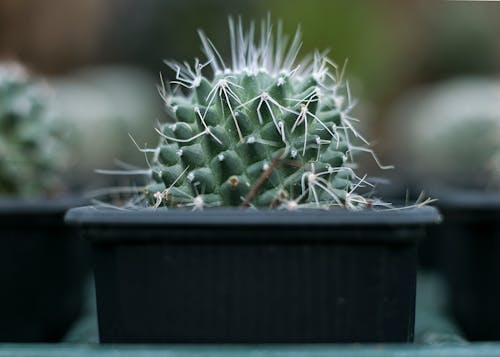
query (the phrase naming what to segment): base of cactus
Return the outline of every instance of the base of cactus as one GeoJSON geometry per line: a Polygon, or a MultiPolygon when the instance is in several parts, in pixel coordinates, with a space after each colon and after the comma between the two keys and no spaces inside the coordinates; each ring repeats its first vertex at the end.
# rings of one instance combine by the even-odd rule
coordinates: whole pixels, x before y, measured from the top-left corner
{"type": "Polygon", "coordinates": [[[86,243],[69,236],[69,231],[64,225],[63,217],[66,210],[80,202],[75,200],[44,200],[30,201],[11,199],[0,199],[0,342],[51,342],[60,340],[79,315],[82,304],[84,279],[89,269],[88,256],[85,252],[86,243]]]}
{"type": "Polygon", "coordinates": [[[413,340],[414,322],[416,264],[416,240],[425,234],[425,226],[439,221],[440,215],[431,207],[394,211],[305,211],[299,212],[214,209],[194,212],[179,210],[148,210],[128,211],[87,207],[70,210],[66,217],[67,223],[79,227],[81,234],[92,242],[97,300],[100,342],[111,343],[315,343],[340,342],[407,342],[413,340]]]}
{"type": "Polygon", "coordinates": [[[441,238],[442,243],[437,254],[441,255],[442,267],[450,287],[450,298],[452,311],[468,340],[500,340],[500,192],[496,193],[478,190],[453,189],[441,187],[435,190],[434,196],[440,199],[437,203],[445,217],[444,223],[440,226],[433,229],[430,234],[441,238]]]}

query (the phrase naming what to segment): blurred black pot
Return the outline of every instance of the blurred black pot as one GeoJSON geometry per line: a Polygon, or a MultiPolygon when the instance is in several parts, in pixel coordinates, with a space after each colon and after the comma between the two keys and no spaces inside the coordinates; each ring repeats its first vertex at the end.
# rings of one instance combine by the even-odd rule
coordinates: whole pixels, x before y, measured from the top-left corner
{"type": "Polygon", "coordinates": [[[473,340],[500,340],[500,192],[489,192],[482,190],[441,188],[435,190],[435,196],[440,200],[436,203],[444,215],[444,223],[440,226],[433,229],[432,234],[443,238],[437,254],[440,256],[442,270],[445,274],[451,290],[451,305],[452,311],[468,339],[473,340]]]}
{"type": "Polygon", "coordinates": [[[1,198],[0,203],[0,284],[1,288],[0,301],[0,342],[51,342],[60,340],[81,311],[83,295],[83,285],[89,266],[86,242],[73,238],[71,230],[64,225],[63,218],[66,210],[82,202],[76,199],[32,200],[11,199],[1,198]]]}

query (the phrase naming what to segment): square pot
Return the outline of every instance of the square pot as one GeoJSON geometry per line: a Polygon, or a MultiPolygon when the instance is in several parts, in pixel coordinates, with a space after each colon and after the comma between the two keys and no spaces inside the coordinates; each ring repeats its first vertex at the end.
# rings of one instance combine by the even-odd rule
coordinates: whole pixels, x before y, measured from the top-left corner
{"type": "Polygon", "coordinates": [[[167,210],[161,209],[125,210],[86,207],[69,210],[66,222],[79,228],[81,235],[91,241],[94,261],[100,341],[116,343],[253,343],[408,342],[413,340],[414,322],[417,239],[424,235],[426,225],[439,222],[440,217],[436,209],[428,207],[414,209],[358,212],[309,210],[297,212],[217,209],[202,211],[167,210]]]}
{"type": "Polygon", "coordinates": [[[69,208],[82,203],[78,200],[38,200],[0,199],[0,342],[50,342],[59,341],[79,315],[82,306],[84,281],[89,270],[88,254],[85,249],[87,243],[71,236],[71,232],[64,224],[64,214],[69,208]]]}

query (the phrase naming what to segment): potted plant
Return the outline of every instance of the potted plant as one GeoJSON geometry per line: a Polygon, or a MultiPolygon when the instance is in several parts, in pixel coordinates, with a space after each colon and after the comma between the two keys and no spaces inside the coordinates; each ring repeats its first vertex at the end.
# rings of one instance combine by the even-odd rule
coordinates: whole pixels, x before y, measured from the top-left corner
{"type": "Polygon", "coordinates": [[[342,81],[343,71],[322,53],[316,52],[299,64],[295,61],[300,48],[300,32],[288,43],[279,24],[275,38],[269,18],[262,22],[261,34],[257,38],[254,25],[245,33],[242,23],[230,20],[231,59],[226,63],[213,43],[200,31],[206,62],[195,61],[194,65],[166,62],[175,71],[175,79],[159,88],[170,117],[175,120],[159,126],[160,143],[156,148],[140,150],[153,155],[145,172],[152,180],[125,209],[90,207],[71,209],[65,219],[93,244],[100,342],[131,342],[142,343],[175,342],[271,343],[282,342],[405,342],[413,340],[416,266],[416,240],[423,235],[425,226],[439,221],[439,215],[433,207],[415,207],[401,210],[388,208],[380,201],[360,194],[358,189],[369,184],[365,177],[357,176],[352,158],[356,151],[373,153],[355,128],[349,86],[342,81]],[[209,66],[213,73],[206,77],[209,66]]]}
{"type": "Polygon", "coordinates": [[[500,338],[500,309],[497,303],[500,299],[500,226],[498,222],[500,215],[500,112],[498,104],[500,100],[500,81],[484,78],[456,78],[418,91],[404,98],[395,113],[395,121],[400,123],[393,125],[402,141],[401,150],[393,150],[403,154],[401,162],[409,162],[413,164],[409,174],[413,179],[414,184],[426,189],[438,200],[437,204],[446,218],[444,224],[433,228],[428,239],[436,243],[433,248],[433,266],[445,274],[451,289],[451,308],[467,337],[474,340],[496,340],[500,338]]]}
{"type": "Polygon", "coordinates": [[[76,239],[68,239],[68,230],[64,225],[63,218],[66,209],[82,203],[70,198],[56,198],[61,190],[61,184],[57,178],[58,153],[64,150],[59,127],[53,123],[53,115],[48,104],[47,89],[41,84],[31,79],[25,69],[16,63],[0,63],[0,283],[2,287],[0,298],[0,342],[32,342],[53,341],[61,338],[80,311],[82,282],[85,272],[85,266],[82,261],[84,250],[76,239]]]}

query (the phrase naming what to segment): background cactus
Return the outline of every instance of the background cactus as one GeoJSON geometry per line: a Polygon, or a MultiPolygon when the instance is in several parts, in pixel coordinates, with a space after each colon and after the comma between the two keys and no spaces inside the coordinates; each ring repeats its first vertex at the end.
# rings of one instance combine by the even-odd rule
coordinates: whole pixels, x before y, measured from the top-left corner
{"type": "Polygon", "coordinates": [[[53,113],[49,110],[47,88],[40,84],[32,81],[23,67],[16,63],[0,63],[0,195],[34,196],[49,195],[60,189],[55,171],[61,156],[60,143],[61,127],[53,123],[53,113]]]}
{"type": "Polygon", "coordinates": [[[465,187],[488,188],[499,189],[500,182],[500,81],[478,77],[454,78],[453,79],[422,88],[405,95],[393,108],[391,127],[393,131],[391,141],[396,145],[392,152],[400,156],[393,158],[399,162],[399,168],[405,169],[410,177],[418,177],[423,181],[440,182],[465,187]]]}
{"type": "Polygon", "coordinates": [[[299,30],[290,42],[283,32],[280,23],[274,36],[270,20],[263,21],[258,38],[253,23],[245,33],[241,21],[235,22],[230,19],[231,60],[226,63],[212,42],[200,31],[200,37],[207,60],[204,64],[197,59],[192,67],[189,63],[166,62],[175,71],[176,79],[160,88],[169,116],[176,121],[162,125],[157,130],[161,138],[158,148],[141,150],[155,154],[149,167],[153,182],[147,186],[145,197],[153,207],[165,206],[174,207],[191,206],[195,208],[248,205],[294,209],[300,206],[327,207],[340,206],[354,209],[368,206],[371,202],[354,191],[365,184],[367,180],[356,175],[354,171],[353,154],[358,151],[373,152],[365,146],[369,143],[356,131],[354,125],[357,120],[349,115],[353,107],[348,84],[342,82],[342,71],[324,53],[316,52],[297,64],[296,59],[301,46],[301,38],[299,30]],[[213,76],[205,76],[208,67],[212,68],[213,76]]]}
{"type": "Polygon", "coordinates": [[[52,91],[53,107],[59,117],[66,127],[71,128],[71,144],[65,165],[63,180],[75,190],[90,190],[107,186],[130,184],[129,178],[107,176],[94,174],[94,168],[103,169],[112,165],[114,161],[119,165],[118,158],[126,158],[127,166],[144,164],[144,157],[131,143],[128,133],[133,133],[134,138],[141,142],[157,143],[157,133],[150,129],[156,125],[156,120],[163,110],[162,102],[153,84],[157,77],[134,67],[113,65],[88,67],[64,76],[52,77],[48,80],[52,91]]]}

